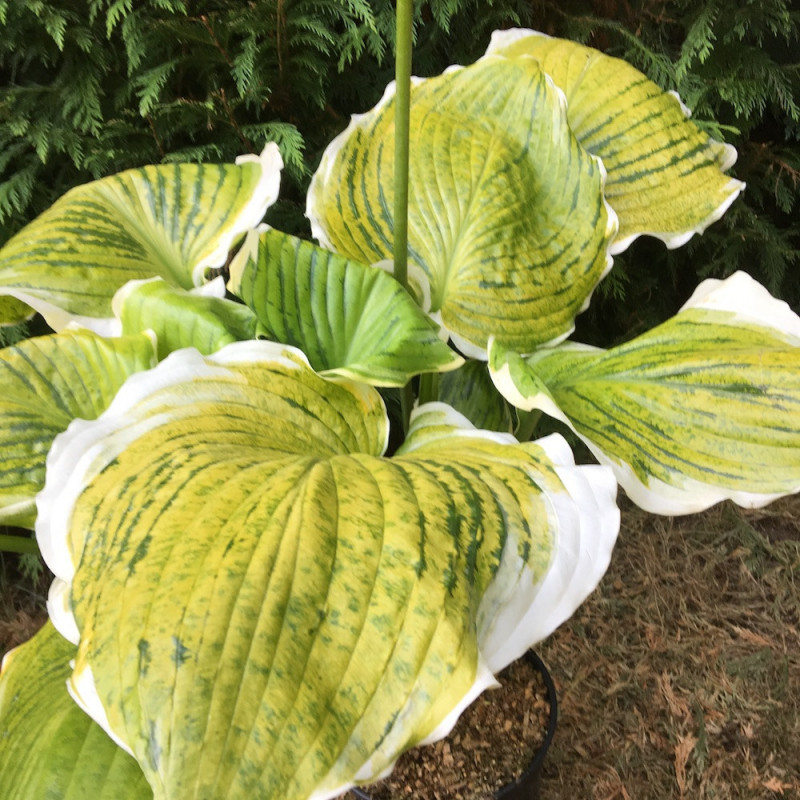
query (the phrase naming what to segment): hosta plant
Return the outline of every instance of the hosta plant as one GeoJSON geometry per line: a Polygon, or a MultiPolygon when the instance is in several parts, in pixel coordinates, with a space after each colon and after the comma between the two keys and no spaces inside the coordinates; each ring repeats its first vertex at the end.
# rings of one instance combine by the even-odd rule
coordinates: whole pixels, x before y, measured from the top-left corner
{"type": "Polygon", "coordinates": [[[0,684],[0,784],[12,798],[323,799],[385,774],[402,750],[444,736],[466,704],[494,682],[493,675],[564,621],[603,577],[618,530],[617,483],[642,507],[669,515],[696,511],[726,498],[751,506],[800,489],[800,318],[744,274],[702,284],[676,316],[643,336],[606,351],[569,341],[575,320],[617,254],[639,235],[656,236],[676,248],[721,216],[743,187],[725,174],[736,154],[699,131],[675,96],[663,92],[630,66],[580,45],[527,31],[499,32],[482,60],[412,84],[406,282],[395,278],[395,87],[331,143],[310,186],[307,211],[318,245],[259,224],[279,191],[280,157],[274,144],[231,165],[168,165],[132,170],[72,190],[0,250],[0,293],[40,313],[55,332],[0,351],[0,520],[31,529],[54,575],[46,628],[6,657],[0,684]],[[533,419],[540,410],[569,425],[601,463],[578,466],[560,434],[530,442],[533,419]]]}

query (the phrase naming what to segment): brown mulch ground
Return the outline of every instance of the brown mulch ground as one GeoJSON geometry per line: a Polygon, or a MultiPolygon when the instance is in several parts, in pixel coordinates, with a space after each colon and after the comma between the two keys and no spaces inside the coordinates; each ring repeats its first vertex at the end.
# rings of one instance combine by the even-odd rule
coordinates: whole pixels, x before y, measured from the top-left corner
{"type": "Polygon", "coordinates": [[[800,501],[796,496],[756,511],[742,511],[726,503],[703,514],[671,520],[627,509],[610,570],[599,589],[571,620],[538,649],[556,681],[559,699],[559,727],[543,771],[542,800],[644,800],[668,798],[755,800],[800,795],[800,501]]]}
{"type": "MultiPolygon", "coordinates": [[[[675,519],[652,517],[626,504],[620,540],[602,585],[571,620],[537,648],[558,686],[559,725],[543,769],[540,800],[755,800],[800,797],[800,498],[795,496],[756,511],[742,511],[727,503],[699,515],[675,519]]],[[[46,580],[33,587],[17,574],[15,556],[0,556],[0,653],[32,633],[41,622],[46,580]]]]}

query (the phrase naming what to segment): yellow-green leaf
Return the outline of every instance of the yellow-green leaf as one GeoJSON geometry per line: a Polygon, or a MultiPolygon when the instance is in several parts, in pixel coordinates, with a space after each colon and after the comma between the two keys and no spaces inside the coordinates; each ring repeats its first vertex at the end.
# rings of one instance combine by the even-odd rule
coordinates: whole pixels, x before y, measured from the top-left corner
{"type": "MultiPolygon", "coordinates": [[[[570,131],[563,96],[532,59],[491,58],[413,84],[411,96],[411,158],[409,182],[408,256],[410,270],[420,270],[429,280],[431,312],[437,313],[463,353],[483,357],[490,336],[523,353],[571,332],[575,315],[585,307],[596,284],[610,266],[608,246],[616,231],[616,219],[603,200],[603,165],[584,150],[570,131]]],[[[308,192],[308,212],[314,234],[324,246],[368,264],[391,258],[393,237],[394,90],[391,85],[381,102],[369,113],[353,118],[349,128],[328,147],[308,192]]]]}
{"type": "Polygon", "coordinates": [[[128,335],[150,330],[156,335],[158,357],[162,359],[172,351],[192,346],[204,354],[210,354],[229,343],[256,338],[257,319],[251,310],[242,304],[224,298],[224,284],[220,277],[198,290],[189,291],[172,286],[159,277],[149,280],[129,282],[116,293],[112,302],[112,307],[121,324],[122,333],[128,335]]]}
{"type": "Polygon", "coordinates": [[[800,318],[743,272],[723,281],[706,281],[675,317],[630,342],[606,351],[570,344],[540,352],[526,359],[500,347],[491,348],[490,365],[496,385],[511,402],[524,409],[539,408],[569,423],[602,462],[610,465],[631,499],[650,512],[670,514],[692,513],[727,498],[746,506],[757,506],[800,488],[800,318]]]}
{"type": "Polygon", "coordinates": [[[25,303],[13,297],[0,295],[0,326],[15,325],[32,317],[35,312],[32,308],[25,303]]]}
{"type": "Polygon", "coordinates": [[[439,338],[437,327],[390,275],[278,231],[267,228],[252,232],[232,263],[229,289],[253,309],[267,337],[276,341],[298,347],[305,353],[314,369],[327,375],[337,374],[380,386],[403,386],[416,374],[457,368],[464,361],[439,338]]]}
{"type": "Polygon", "coordinates": [[[670,247],[677,247],[721,217],[745,185],[724,174],[736,161],[736,150],[713,140],[688,119],[688,113],[675,94],[665,92],[628,63],[572,41],[554,38],[527,29],[496,31],[486,55],[502,55],[514,59],[534,57],[566,96],[570,128],[587,151],[601,157],[607,172],[605,196],[619,218],[619,234],[612,247],[614,254],[623,251],[637,235],[646,234],[658,237],[670,247]]]}
{"type": "Polygon", "coordinates": [[[385,771],[404,748],[445,734],[464,705],[494,680],[491,675],[570,614],[603,575],[616,534],[615,482],[606,467],[576,467],[563,439],[519,445],[510,436],[477,430],[448,406],[431,403],[417,410],[404,448],[392,459],[383,456],[388,434],[384,407],[375,389],[341,379],[326,380],[312,371],[297,350],[266,342],[233,343],[207,359],[187,349],[172,354],[152,371],[132,377],[100,420],[73,425],[57,443],[39,505],[59,509],[58,515],[40,516],[36,536],[59,581],[62,609],[52,605],[57,624],[80,641],[71,687],[89,712],[135,755],[159,799],[292,800],[331,796],[385,771]]]}
{"type": "Polygon", "coordinates": [[[154,344],[148,334],[107,340],[89,331],[66,331],[59,334],[32,338],[0,350],[0,475],[0,523],[32,527],[36,515],[35,495],[44,485],[46,455],[55,436],[66,429],[73,418],[94,419],[105,409],[128,376],[138,371],[148,369],[155,364],[154,344]]]}
{"type": "Polygon", "coordinates": [[[31,640],[6,654],[0,674],[0,780],[4,800],[150,800],[153,795],[137,763],[113,742],[95,721],[84,713],[68,694],[66,684],[71,672],[69,661],[75,656],[76,648],[57,633],[51,623],[47,623],[31,640]]]}
{"type": "Polygon", "coordinates": [[[439,380],[439,400],[448,404],[465,416],[477,427],[496,431],[509,432],[513,431],[516,423],[513,407],[500,395],[493,383],[485,362],[470,360],[457,370],[443,374],[439,380]]]}
{"type": "Polygon", "coordinates": [[[235,165],[165,164],[126,171],[73,189],[6,243],[0,251],[0,295],[14,296],[40,312],[54,330],[62,330],[71,320],[104,334],[118,331],[111,312],[111,300],[116,291],[129,281],[160,276],[174,286],[189,289],[204,282],[207,270],[223,265],[235,240],[260,222],[268,206],[277,198],[281,161],[276,145],[268,144],[261,156],[242,156],[235,165]]]}

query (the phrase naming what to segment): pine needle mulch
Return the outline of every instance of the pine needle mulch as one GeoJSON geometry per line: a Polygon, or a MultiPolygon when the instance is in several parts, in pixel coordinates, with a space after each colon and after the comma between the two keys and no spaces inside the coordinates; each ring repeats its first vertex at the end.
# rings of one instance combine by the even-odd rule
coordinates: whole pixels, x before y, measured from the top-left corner
{"type": "Polygon", "coordinates": [[[625,504],[620,538],[608,574],[584,606],[538,650],[555,679],[559,700],[559,725],[543,769],[540,800],[646,800],[668,798],[700,800],[759,800],[763,798],[800,798],[800,498],[788,498],[756,511],[743,511],[727,503],[702,514],[675,519],[653,517],[625,504]]]}

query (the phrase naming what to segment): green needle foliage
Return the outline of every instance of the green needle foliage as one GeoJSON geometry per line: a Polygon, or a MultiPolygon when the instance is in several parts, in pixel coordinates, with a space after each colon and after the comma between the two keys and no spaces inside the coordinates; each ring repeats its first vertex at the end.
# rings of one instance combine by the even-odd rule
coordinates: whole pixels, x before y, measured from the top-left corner
{"type": "MultiPolygon", "coordinates": [[[[300,235],[309,234],[303,214],[307,183],[326,143],[347,125],[348,118],[374,105],[392,76],[395,4],[388,0],[121,0],[0,0],[0,243],[73,186],[132,167],[167,161],[230,161],[243,152],[259,152],[267,139],[278,142],[286,167],[281,200],[269,211],[272,224],[300,235]]],[[[800,304],[798,199],[800,186],[800,15],[789,0],[610,0],[583,0],[566,4],[541,0],[433,0],[415,3],[414,74],[432,76],[453,63],[469,64],[483,53],[493,29],[522,26],[581,41],[631,62],[664,88],[677,90],[702,129],[738,148],[740,158],[732,173],[749,187],[724,220],[676,252],[648,239],[637,241],[598,289],[598,301],[578,321],[584,338],[605,345],[646,329],[674,313],[700,279],[745,270],[796,308],[800,304]]]]}
{"type": "MultiPolygon", "coordinates": [[[[346,123],[350,114],[375,103],[391,73],[394,38],[394,5],[386,0],[257,0],[253,2],[165,0],[34,0],[25,3],[0,0],[0,242],[7,238],[72,186],[135,166],[166,161],[231,161],[242,152],[260,152],[265,141],[277,141],[298,199],[303,194],[318,152],[346,123]],[[343,70],[347,72],[344,89],[332,87],[343,70]]],[[[469,30],[468,46],[458,48],[472,60],[481,53],[494,27],[528,22],[523,1],[483,3],[473,0],[441,0],[415,9],[421,43],[417,64],[430,74],[450,62],[447,50],[469,30]],[[478,7],[489,10],[473,30],[478,7]]]]}

